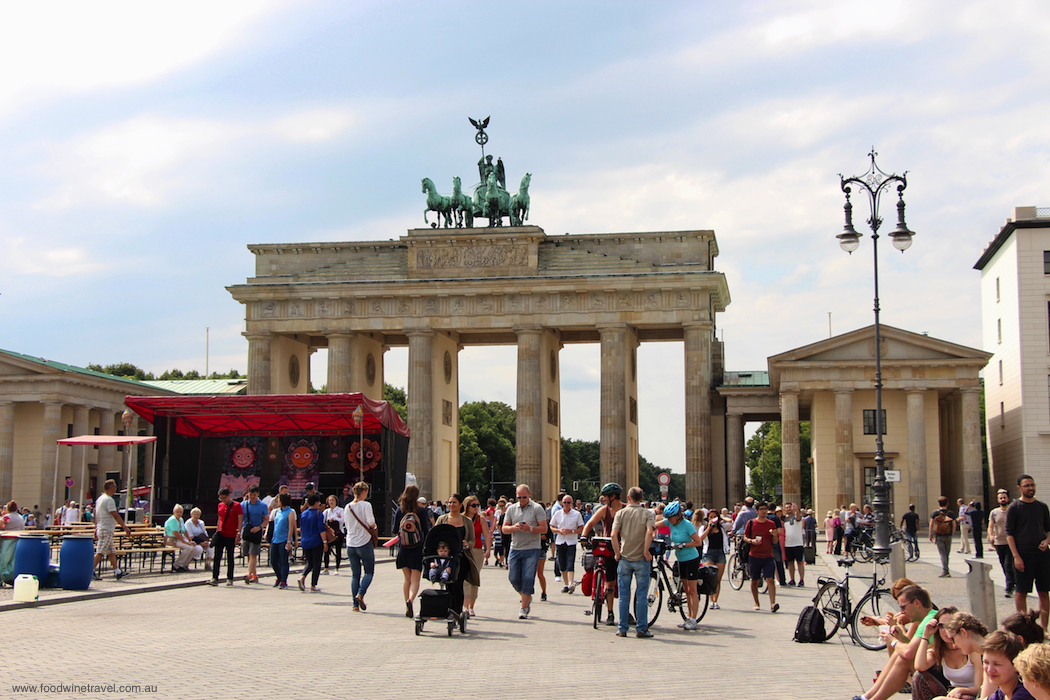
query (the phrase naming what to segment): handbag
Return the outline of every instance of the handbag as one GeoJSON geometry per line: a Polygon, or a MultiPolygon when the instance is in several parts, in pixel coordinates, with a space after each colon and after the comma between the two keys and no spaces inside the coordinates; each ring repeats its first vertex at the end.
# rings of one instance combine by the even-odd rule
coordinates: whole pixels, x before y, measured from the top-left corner
{"type": "Polygon", "coordinates": [[[231,501],[222,519],[217,525],[216,529],[211,539],[211,548],[214,549],[218,547],[220,543],[218,538],[222,537],[221,532],[225,520],[228,516],[234,502],[231,501]]]}
{"type": "MultiPolygon", "coordinates": [[[[251,532],[252,526],[251,527],[250,510],[253,505],[249,502],[246,506],[247,511],[246,516],[246,521],[242,530],[242,542],[255,543],[261,543],[263,533],[261,529],[257,532],[251,532]]],[[[256,505],[262,505],[261,502],[256,505]]]]}
{"type": "Polygon", "coordinates": [[[371,543],[374,548],[378,545],[378,529],[376,525],[367,526],[361,521],[352,508],[348,506],[347,508],[360,525],[363,528],[368,531],[371,537],[371,543]]]}

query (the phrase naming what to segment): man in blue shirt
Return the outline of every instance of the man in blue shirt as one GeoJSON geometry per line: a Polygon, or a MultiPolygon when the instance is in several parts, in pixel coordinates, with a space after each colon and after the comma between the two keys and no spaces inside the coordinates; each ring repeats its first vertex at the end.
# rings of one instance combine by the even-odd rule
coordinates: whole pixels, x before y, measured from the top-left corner
{"type": "Polygon", "coordinates": [[[747,522],[757,517],[757,512],[754,506],[754,501],[753,497],[749,496],[744,500],[745,507],[737,516],[734,522],[733,534],[738,536],[743,535],[747,522]]]}

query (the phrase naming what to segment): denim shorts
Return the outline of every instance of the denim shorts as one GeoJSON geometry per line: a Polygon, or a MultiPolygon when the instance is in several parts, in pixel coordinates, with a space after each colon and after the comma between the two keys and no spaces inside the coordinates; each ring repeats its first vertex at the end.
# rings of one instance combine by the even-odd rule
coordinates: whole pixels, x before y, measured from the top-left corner
{"type": "Polygon", "coordinates": [[[702,556],[704,562],[717,565],[718,564],[726,564],[726,556],[724,551],[720,550],[710,550],[702,556]]]}
{"type": "Polygon", "coordinates": [[[508,575],[510,583],[516,592],[527,595],[533,595],[537,568],[539,560],[542,555],[542,549],[535,549],[519,550],[511,549],[508,558],[508,575]]]}

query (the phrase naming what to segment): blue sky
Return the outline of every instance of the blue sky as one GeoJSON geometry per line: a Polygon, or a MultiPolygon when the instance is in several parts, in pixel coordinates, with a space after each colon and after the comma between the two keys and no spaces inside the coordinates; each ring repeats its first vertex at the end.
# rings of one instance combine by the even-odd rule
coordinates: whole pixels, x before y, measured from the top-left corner
{"type": "MultiPolygon", "coordinates": [[[[478,151],[467,117],[491,116],[489,152],[505,160],[509,184],[532,172],[530,222],[553,234],[714,228],[733,301],[718,321],[730,369],[763,369],[768,356],[827,337],[829,311],[835,334],[871,324],[871,240],[849,257],[837,247],[843,201],[837,174],[862,174],[874,144],[883,170],[908,173],[908,223],[919,235],[904,256],[880,242],[883,322],[979,348],[981,341],[976,259],[1016,205],[1049,205],[1050,8],[1035,2],[820,3],[781,2],[399,4],[395,2],[129,3],[6,4],[0,24],[0,154],[0,347],[75,364],[129,361],[159,373],[171,367],[204,370],[205,327],[210,327],[210,369],[247,368],[242,309],[223,288],[253,274],[249,243],[391,239],[423,224],[420,179],[473,181],[478,151]]],[[[684,466],[681,344],[653,343],[639,350],[641,452],[654,463],[679,472],[684,466]]],[[[562,356],[564,435],[598,439],[598,347],[568,345],[562,356]]],[[[461,399],[514,402],[514,348],[467,348],[461,399]]],[[[388,382],[405,386],[407,351],[387,353],[388,382]]],[[[324,352],[315,355],[314,384],[323,383],[324,352]]]]}

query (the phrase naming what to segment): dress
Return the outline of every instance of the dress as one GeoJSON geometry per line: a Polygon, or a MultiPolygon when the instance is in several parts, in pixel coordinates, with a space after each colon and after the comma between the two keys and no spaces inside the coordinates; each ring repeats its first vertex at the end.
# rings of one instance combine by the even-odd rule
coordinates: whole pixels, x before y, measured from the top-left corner
{"type": "MultiPolygon", "coordinates": [[[[416,514],[420,521],[422,527],[421,540],[419,545],[407,548],[399,545],[396,560],[396,569],[408,568],[423,571],[423,542],[430,527],[428,514],[426,510],[417,508],[416,514]]],[[[402,515],[400,505],[395,511],[393,519],[393,535],[397,537],[402,515]]]]}

